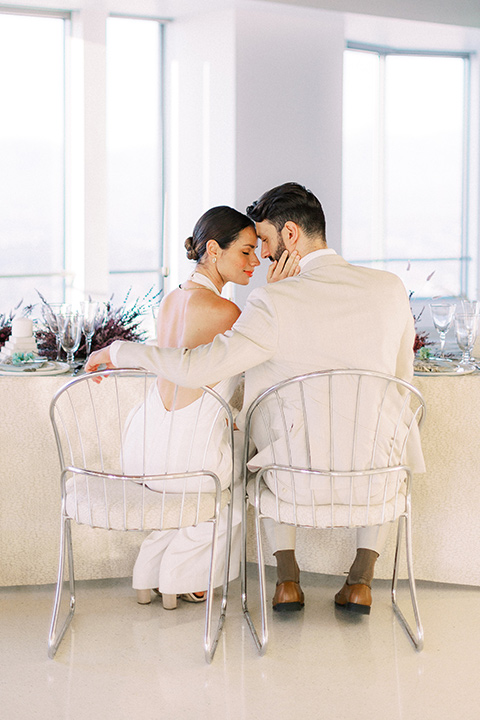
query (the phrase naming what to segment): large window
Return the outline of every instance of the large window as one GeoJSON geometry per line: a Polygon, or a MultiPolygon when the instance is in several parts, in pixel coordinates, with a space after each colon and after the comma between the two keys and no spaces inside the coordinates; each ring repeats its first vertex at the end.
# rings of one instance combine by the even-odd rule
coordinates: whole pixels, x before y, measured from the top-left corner
{"type": "Polygon", "coordinates": [[[152,286],[156,292],[163,286],[162,262],[163,195],[162,178],[163,155],[162,102],[162,26],[158,21],[111,17],[107,24],[107,125],[109,265],[111,274],[110,287],[120,301],[130,289],[132,298],[141,297],[152,286]]]}
{"type": "Polygon", "coordinates": [[[0,312],[6,312],[23,299],[24,303],[37,301],[36,287],[48,297],[63,297],[64,289],[64,84],[64,40],[66,19],[59,17],[38,17],[0,13],[0,180],[0,312]]]}
{"type": "Polygon", "coordinates": [[[350,261],[390,270],[400,275],[409,289],[415,288],[426,295],[467,295],[469,262],[466,211],[468,178],[467,152],[468,128],[467,119],[468,56],[413,53],[367,48],[346,49],[344,59],[344,78],[343,255],[350,261]],[[435,274],[426,286],[425,280],[434,270],[435,274]]]}
{"type": "Polygon", "coordinates": [[[163,152],[163,26],[162,21],[108,16],[107,11],[78,13],[18,10],[0,10],[0,205],[0,313],[7,313],[22,300],[24,305],[38,302],[37,289],[51,302],[81,299],[89,294],[104,300],[113,293],[120,304],[129,292],[132,299],[144,296],[151,288],[155,294],[163,288],[162,257],[164,215],[163,152]]]}

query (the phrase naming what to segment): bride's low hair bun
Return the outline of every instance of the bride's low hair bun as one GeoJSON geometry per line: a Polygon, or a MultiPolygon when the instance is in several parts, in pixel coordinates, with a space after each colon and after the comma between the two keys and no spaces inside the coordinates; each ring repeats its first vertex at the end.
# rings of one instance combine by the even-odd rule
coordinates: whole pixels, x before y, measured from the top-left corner
{"type": "Polygon", "coordinates": [[[187,252],[187,259],[196,261],[199,259],[199,255],[194,245],[194,240],[193,236],[189,236],[185,241],[184,245],[187,252]]]}

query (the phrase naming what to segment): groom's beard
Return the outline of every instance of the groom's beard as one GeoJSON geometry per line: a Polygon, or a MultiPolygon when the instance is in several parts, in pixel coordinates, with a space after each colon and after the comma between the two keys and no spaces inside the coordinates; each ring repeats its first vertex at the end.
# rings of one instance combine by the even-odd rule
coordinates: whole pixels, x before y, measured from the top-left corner
{"type": "Polygon", "coordinates": [[[271,262],[276,261],[278,261],[283,253],[286,249],[284,242],[280,233],[279,231],[277,237],[278,238],[278,242],[276,250],[273,256],[269,256],[269,258],[271,262]]]}

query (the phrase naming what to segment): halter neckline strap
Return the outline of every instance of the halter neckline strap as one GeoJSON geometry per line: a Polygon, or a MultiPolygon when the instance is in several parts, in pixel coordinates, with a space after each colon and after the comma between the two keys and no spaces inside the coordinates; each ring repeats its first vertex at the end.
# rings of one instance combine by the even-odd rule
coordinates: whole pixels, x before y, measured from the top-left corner
{"type": "Polygon", "coordinates": [[[194,271],[188,279],[193,282],[202,286],[214,292],[216,295],[221,296],[221,293],[212,281],[206,276],[201,273],[194,271]]]}

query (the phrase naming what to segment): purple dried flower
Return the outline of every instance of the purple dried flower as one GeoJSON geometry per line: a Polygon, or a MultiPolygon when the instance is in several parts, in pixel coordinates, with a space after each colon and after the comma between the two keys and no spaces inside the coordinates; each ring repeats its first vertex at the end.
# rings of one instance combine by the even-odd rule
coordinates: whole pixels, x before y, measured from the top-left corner
{"type": "MultiPolygon", "coordinates": [[[[116,308],[113,304],[113,296],[105,305],[105,312],[99,320],[92,339],[91,351],[95,351],[117,340],[136,342],[145,341],[146,333],[139,328],[142,315],[149,311],[152,305],[158,302],[161,292],[154,294],[151,288],[142,299],[138,298],[130,308],[125,307],[130,294],[129,290],[122,304],[116,308]]],[[[36,335],[37,343],[40,354],[52,359],[56,358],[57,353],[56,338],[53,332],[46,330],[39,330],[36,335]]],[[[86,358],[86,343],[84,337],[76,354],[76,358],[86,358]]],[[[44,297],[37,291],[43,303],[48,304],[44,297]]]]}

